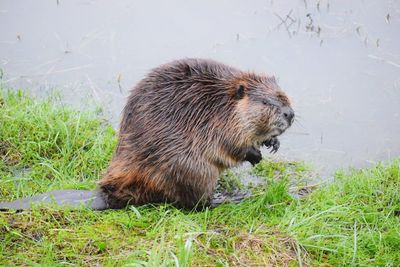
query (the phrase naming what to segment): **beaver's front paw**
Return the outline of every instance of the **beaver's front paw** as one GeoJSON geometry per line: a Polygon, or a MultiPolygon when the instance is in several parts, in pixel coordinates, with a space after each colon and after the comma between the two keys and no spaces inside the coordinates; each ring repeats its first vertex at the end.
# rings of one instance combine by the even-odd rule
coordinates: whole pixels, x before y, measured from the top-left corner
{"type": "Polygon", "coordinates": [[[262,159],[262,155],[260,150],[254,147],[251,147],[247,150],[244,161],[249,161],[253,166],[260,162],[262,159]]]}
{"type": "Polygon", "coordinates": [[[280,142],[277,137],[274,137],[270,139],[264,142],[263,141],[263,146],[264,145],[268,148],[269,148],[273,147],[272,148],[270,152],[271,153],[276,153],[278,150],[280,146],[280,142]]]}

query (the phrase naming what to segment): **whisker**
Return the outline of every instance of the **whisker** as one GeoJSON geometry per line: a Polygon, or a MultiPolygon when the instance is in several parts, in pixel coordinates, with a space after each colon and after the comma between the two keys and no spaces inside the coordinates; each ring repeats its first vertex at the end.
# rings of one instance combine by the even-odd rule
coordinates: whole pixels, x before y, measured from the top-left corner
{"type": "Polygon", "coordinates": [[[297,119],[295,119],[294,122],[295,123],[301,127],[301,128],[306,129],[302,123],[297,119]]]}
{"type": "Polygon", "coordinates": [[[295,118],[299,118],[302,119],[303,118],[300,114],[296,113],[295,116],[295,118]]]}

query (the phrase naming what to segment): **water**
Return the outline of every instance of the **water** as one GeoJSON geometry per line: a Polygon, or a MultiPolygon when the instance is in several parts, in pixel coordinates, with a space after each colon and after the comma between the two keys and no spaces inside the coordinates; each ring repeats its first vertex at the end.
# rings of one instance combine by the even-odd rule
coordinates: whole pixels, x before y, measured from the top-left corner
{"type": "Polygon", "coordinates": [[[400,155],[400,1],[393,0],[309,1],[210,1],[101,1],[77,0],[27,1],[2,0],[0,4],[0,67],[3,73],[2,82],[5,86],[29,88],[32,94],[45,95],[55,88],[63,93],[65,101],[78,106],[86,106],[88,101],[103,106],[113,124],[117,127],[123,105],[129,89],[150,69],[169,60],[186,57],[199,57],[216,59],[239,68],[271,73],[276,75],[282,88],[292,97],[298,121],[281,139],[280,157],[310,162],[326,177],[338,168],[363,167],[380,160],[387,160],[400,155]]]}

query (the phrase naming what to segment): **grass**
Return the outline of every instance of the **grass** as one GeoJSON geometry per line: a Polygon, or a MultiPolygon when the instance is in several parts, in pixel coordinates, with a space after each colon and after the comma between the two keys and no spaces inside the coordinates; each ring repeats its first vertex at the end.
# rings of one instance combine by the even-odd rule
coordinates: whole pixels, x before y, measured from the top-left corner
{"type": "Polygon", "coordinates": [[[23,95],[21,91],[15,93],[2,91],[0,102],[0,173],[2,177],[0,193],[3,198],[19,198],[26,195],[31,195],[38,192],[60,188],[69,188],[92,189],[102,169],[106,167],[116,141],[114,131],[110,125],[101,119],[96,118],[94,114],[77,112],[67,108],[56,107],[51,99],[39,102],[23,95]]]}
{"type": "MultiPolygon", "coordinates": [[[[37,207],[29,211],[0,213],[0,265],[33,265],[56,266],[72,265],[137,266],[355,266],[400,266],[400,160],[351,173],[338,173],[333,183],[318,189],[303,199],[294,198],[289,192],[293,179],[301,179],[310,174],[302,163],[265,160],[257,165],[251,172],[265,179],[267,184],[253,188],[254,196],[239,204],[224,204],[217,208],[200,212],[186,212],[167,205],[132,207],[124,210],[97,212],[83,208],[77,209],[46,207],[37,207]]],[[[110,159],[116,139],[113,129],[99,114],[77,112],[69,108],[54,104],[54,100],[39,101],[26,96],[21,92],[0,91],[0,200],[10,200],[56,189],[93,189],[96,181],[110,159]]],[[[226,172],[226,187],[230,184],[239,185],[232,172],[226,172]]]]}

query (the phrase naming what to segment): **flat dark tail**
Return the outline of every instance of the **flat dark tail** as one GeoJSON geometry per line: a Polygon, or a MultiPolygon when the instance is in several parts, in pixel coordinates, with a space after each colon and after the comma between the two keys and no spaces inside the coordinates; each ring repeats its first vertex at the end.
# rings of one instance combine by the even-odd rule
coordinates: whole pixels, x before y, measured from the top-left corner
{"type": "Polygon", "coordinates": [[[103,195],[100,191],[95,190],[91,191],[87,190],[57,190],[55,191],[48,192],[30,197],[25,198],[16,200],[11,202],[0,202],[0,211],[13,210],[25,210],[30,208],[33,203],[43,203],[56,204],[62,206],[76,207],[80,207],[84,206],[96,210],[101,210],[110,209],[103,195]]]}
{"type": "MultiPolygon", "coordinates": [[[[102,192],[97,190],[89,191],[91,190],[57,190],[17,200],[10,202],[0,202],[0,211],[17,210],[17,211],[30,209],[33,204],[55,204],[64,207],[86,207],[95,210],[100,210],[111,209],[111,208],[102,192]]],[[[238,203],[252,195],[249,191],[235,190],[232,192],[215,193],[211,200],[210,207],[214,208],[225,202],[238,203]]]]}

